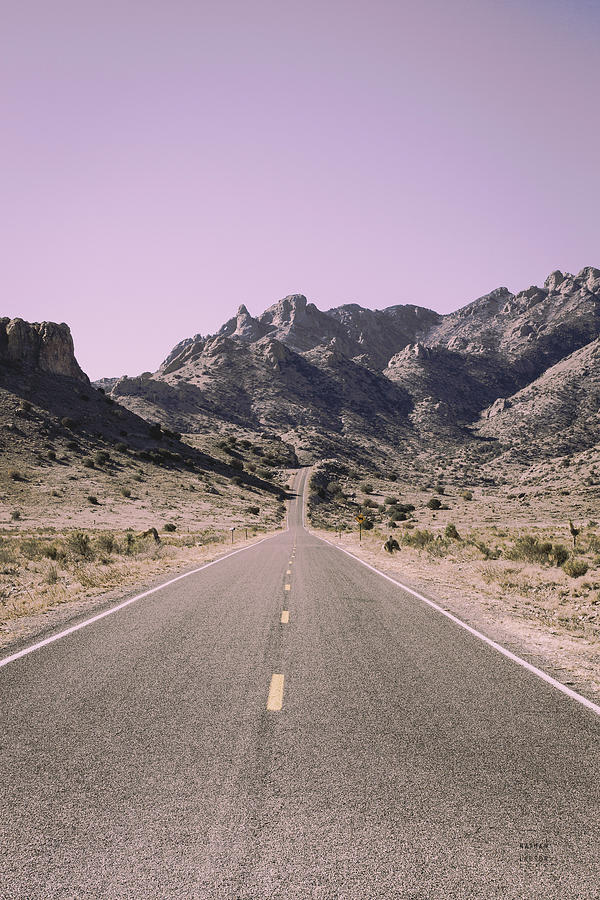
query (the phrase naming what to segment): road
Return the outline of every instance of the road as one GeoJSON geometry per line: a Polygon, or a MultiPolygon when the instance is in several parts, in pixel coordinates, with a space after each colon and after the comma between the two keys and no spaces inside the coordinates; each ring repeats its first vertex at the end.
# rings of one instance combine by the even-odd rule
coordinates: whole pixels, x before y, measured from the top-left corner
{"type": "MultiPolygon", "coordinates": [[[[0,736],[0,897],[7,898],[302,898],[424,898],[600,898],[599,717],[471,635],[433,609],[303,529],[300,499],[290,501],[289,530],[181,580],[1,667],[2,725],[0,736]]],[[[304,469],[297,478],[300,494],[307,476],[304,469]]]]}

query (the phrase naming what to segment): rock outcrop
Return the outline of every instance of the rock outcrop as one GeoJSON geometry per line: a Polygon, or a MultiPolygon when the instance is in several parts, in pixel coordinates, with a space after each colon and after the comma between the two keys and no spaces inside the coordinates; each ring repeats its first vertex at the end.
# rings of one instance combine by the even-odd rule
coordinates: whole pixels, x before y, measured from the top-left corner
{"type": "Polygon", "coordinates": [[[50,322],[29,323],[19,318],[12,319],[4,318],[0,320],[0,363],[6,363],[55,375],[67,376],[89,384],[88,379],[79,366],[75,357],[72,337],[69,327],[65,324],[58,324],[50,322]]]}

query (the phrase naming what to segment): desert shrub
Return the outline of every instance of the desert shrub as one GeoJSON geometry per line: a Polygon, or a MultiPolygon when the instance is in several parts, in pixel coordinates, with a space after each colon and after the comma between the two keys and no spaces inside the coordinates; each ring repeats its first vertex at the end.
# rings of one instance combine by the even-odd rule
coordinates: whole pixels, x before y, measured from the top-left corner
{"type": "Polygon", "coordinates": [[[124,550],[125,554],[129,555],[133,552],[135,540],[133,533],[131,531],[127,531],[125,538],[125,545],[124,550]]]}
{"type": "Polygon", "coordinates": [[[57,566],[51,564],[47,571],[44,579],[46,583],[51,585],[57,583],[59,579],[57,566]]]}
{"type": "Polygon", "coordinates": [[[593,552],[600,552],[600,535],[595,533],[591,533],[586,536],[588,549],[593,552]]]}
{"type": "Polygon", "coordinates": [[[42,552],[43,556],[54,561],[61,560],[65,558],[65,553],[61,546],[55,543],[51,543],[43,548],[42,552]]]}
{"type": "Polygon", "coordinates": [[[117,442],[114,449],[121,453],[125,453],[127,450],[127,445],[123,442],[117,442]]]}
{"type": "Polygon", "coordinates": [[[373,493],[374,487],[370,482],[365,481],[360,484],[360,488],[365,494],[369,494],[373,493]]]}
{"type": "Polygon", "coordinates": [[[461,498],[467,501],[471,501],[473,499],[473,495],[471,491],[467,490],[464,490],[460,492],[460,494],[461,498]]]}
{"type": "Polygon", "coordinates": [[[72,430],[77,426],[75,422],[72,418],[64,416],[66,417],[61,418],[61,425],[65,428],[72,430]]]}
{"type": "Polygon", "coordinates": [[[49,450],[47,454],[48,459],[52,461],[55,461],[57,457],[56,456],[56,452],[53,450],[49,450]]]}
{"type": "Polygon", "coordinates": [[[77,442],[73,440],[69,440],[66,445],[67,449],[74,451],[78,450],[79,446],[77,442]]]}
{"type": "Polygon", "coordinates": [[[232,459],[229,465],[233,469],[237,471],[242,471],[244,470],[244,466],[242,461],[237,459],[232,459]]]}
{"type": "Polygon", "coordinates": [[[128,487],[123,487],[122,489],[121,487],[121,492],[122,496],[126,498],[130,498],[131,496],[131,491],[128,487]]]}
{"type": "Polygon", "coordinates": [[[395,510],[392,515],[392,521],[406,521],[407,517],[407,513],[402,510],[395,510]]]}
{"type": "Polygon", "coordinates": [[[259,470],[258,474],[262,479],[267,480],[273,480],[274,476],[273,472],[270,471],[265,469],[260,469],[262,470],[259,470]]]}
{"type": "Polygon", "coordinates": [[[26,412],[30,412],[32,409],[32,405],[29,401],[25,400],[22,400],[19,405],[19,407],[22,411],[26,412]]]}
{"type": "Polygon", "coordinates": [[[365,508],[378,508],[378,504],[373,500],[370,498],[366,498],[363,502],[362,506],[365,508]]]}
{"type": "Polygon", "coordinates": [[[176,531],[176,525],[172,523],[166,523],[164,526],[164,531],[171,533],[176,531]]]}
{"type": "Polygon", "coordinates": [[[439,510],[441,507],[441,501],[437,497],[433,497],[428,500],[426,506],[430,509],[435,510],[439,510]]]}
{"type": "Polygon", "coordinates": [[[373,520],[369,519],[365,519],[365,520],[362,524],[362,529],[365,530],[372,530],[374,526],[374,524],[373,520]]]}
{"type": "Polygon", "coordinates": [[[80,531],[75,531],[68,536],[67,543],[69,548],[74,555],[89,559],[93,557],[93,550],[91,544],[90,536],[84,532],[80,531]]]}
{"type": "Polygon", "coordinates": [[[396,474],[392,474],[388,476],[388,479],[393,482],[396,482],[398,477],[396,474]]]}
{"type": "Polygon", "coordinates": [[[442,495],[445,493],[445,489],[444,485],[440,484],[438,484],[435,489],[438,494],[442,495]]]}
{"type": "Polygon", "coordinates": [[[157,440],[161,440],[163,435],[162,430],[160,423],[154,423],[149,426],[148,432],[151,438],[157,440]]]}
{"type": "Polygon", "coordinates": [[[331,480],[327,485],[326,489],[328,494],[332,496],[338,496],[342,494],[342,488],[339,481],[331,480]]]}
{"type": "Polygon", "coordinates": [[[18,509],[13,509],[11,513],[11,520],[14,521],[19,521],[21,518],[21,511],[18,509]]]}
{"type": "Polygon", "coordinates": [[[94,462],[98,465],[103,465],[107,463],[110,459],[110,455],[107,451],[103,450],[97,450],[94,456],[94,462]]]}
{"type": "Polygon", "coordinates": [[[96,542],[99,550],[105,553],[110,554],[114,552],[116,548],[116,543],[114,535],[110,531],[99,535],[96,542]]]}
{"type": "Polygon", "coordinates": [[[260,510],[258,506],[250,506],[246,508],[245,512],[250,515],[258,515],[260,511],[260,510]]]}
{"type": "Polygon", "coordinates": [[[586,561],[573,557],[571,557],[565,561],[562,566],[563,569],[569,577],[576,578],[585,575],[588,570],[588,565],[586,561]]]}
{"type": "Polygon", "coordinates": [[[83,459],[83,466],[87,468],[95,468],[95,464],[94,461],[91,457],[87,457],[83,459]]]}
{"type": "Polygon", "coordinates": [[[406,514],[416,511],[414,505],[410,504],[397,503],[389,509],[390,516],[397,517],[401,514],[404,514],[404,518],[406,518],[406,514]]]}
{"type": "Polygon", "coordinates": [[[253,463],[246,463],[246,468],[249,472],[254,473],[255,473],[257,468],[255,464],[253,463]]]}
{"type": "Polygon", "coordinates": [[[35,538],[27,538],[20,541],[19,548],[21,554],[26,558],[30,560],[34,560],[42,558],[43,554],[44,546],[43,542],[35,538]]]}
{"type": "Polygon", "coordinates": [[[453,540],[461,540],[460,536],[455,525],[453,523],[449,523],[446,527],[444,532],[444,536],[448,539],[453,540]]]}
{"type": "Polygon", "coordinates": [[[88,502],[92,505],[99,505],[99,503],[98,498],[94,495],[88,495],[87,498],[88,502]]]}
{"type": "Polygon", "coordinates": [[[407,545],[422,549],[434,541],[434,536],[429,530],[421,530],[417,528],[410,532],[404,532],[402,538],[402,542],[407,545]]]}
{"type": "Polygon", "coordinates": [[[556,566],[559,567],[565,563],[569,557],[569,551],[564,545],[560,544],[555,544],[552,548],[552,552],[551,554],[556,566]]]}
{"type": "Polygon", "coordinates": [[[16,482],[20,482],[25,481],[25,477],[20,471],[12,468],[9,472],[9,476],[12,480],[16,482]]]}
{"type": "Polygon", "coordinates": [[[535,563],[549,563],[549,556],[552,551],[552,545],[548,542],[542,542],[533,536],[527,534],[518,538],[513,545],[506,552],[506,558],[513,560],[522,560],[535,563]]]}
{"type": "Polygon", "coordinates": [[[399,502],[398,497],[389,496],[384,498],[384,504],[390,506],[396,506],[399,502]]]}
{"type": "Polygon", "coordinates": [[[233,476],[231,480],[233,484],[237,486],[241,486],[243,483],[242,477],[238,476],[233,476]]]}

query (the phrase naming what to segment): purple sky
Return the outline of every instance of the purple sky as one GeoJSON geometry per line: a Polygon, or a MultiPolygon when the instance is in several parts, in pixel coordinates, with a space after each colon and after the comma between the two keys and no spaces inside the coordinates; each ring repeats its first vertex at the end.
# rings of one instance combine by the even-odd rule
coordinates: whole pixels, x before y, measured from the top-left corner
{"type": "Polygon", "coordinates": [[[69,322],[80,363],[92,378],[155,369],[174,344],[190,334],[212,332],[244,302],[255,315],[287,293],[303,292],[322,309],[350,301],[374,308],[411,301],[446,313],[503,284],[515,291],[540,282],[555,268],[572,271],[600,263],[600,135],[598,53],[600,6],[596,0],[358,0],[203,2],[199,0],[23,0],[1,3],[0,30],[1,315],[69,322]]]}

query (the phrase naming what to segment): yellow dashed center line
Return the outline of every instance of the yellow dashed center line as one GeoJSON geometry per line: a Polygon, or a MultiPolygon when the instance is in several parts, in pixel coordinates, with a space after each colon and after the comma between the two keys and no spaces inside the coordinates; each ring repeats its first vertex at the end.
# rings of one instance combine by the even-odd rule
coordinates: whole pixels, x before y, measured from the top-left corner
{"type": "Polygon", "coordinates": [[[285,590],[288,591],[292,590],[291,589],[291,585],[290,584],[286,584],[285,586],[285,590]]]}
{"type": "Polygon", "coordinates": [[[283,610],[281,614],[281,623],[284,624],[288,624],[289,622],[289,611],[287,610],[283,610]]]}
{"type": "Polygon", "coordinates": [[[288,575],[292,574],[291,573],[291,569],[288,569],[286,573],[288,575]]]}
{"type": "Polygon", "coordinates": [[[272,711],[280,711],[282,707],[283,699],[284,674],[274,674],[272,675],[267,705],[267,710],[272,711]]]}

